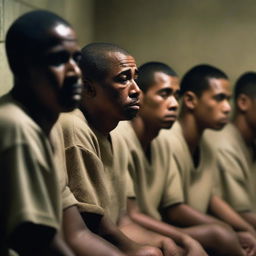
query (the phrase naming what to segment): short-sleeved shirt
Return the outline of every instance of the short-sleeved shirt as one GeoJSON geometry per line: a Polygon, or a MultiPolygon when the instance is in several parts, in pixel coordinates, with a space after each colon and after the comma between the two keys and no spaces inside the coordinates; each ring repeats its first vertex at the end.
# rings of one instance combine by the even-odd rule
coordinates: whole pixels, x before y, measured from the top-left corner
{"type": "Polygon", "coordinates": [[[32,120],[23,107],[8,94],[0,98],[0,184],[0,228],[1,232],[0,237],[0,247],[1,255],[7,255],[7,242],[11,235],[19,225],[25,222],[29,222],[41,225],[55,229],[56,231],[60,228],[62,212],[61,205],[61,199],[59,183],[59,178],[53,158],[54,151],[48,139],[40,127],[32,120]]]}
{"type": "Polygon", "coordinates": [[[131,156],[131,162],[129,169],[134,185],[134,189],[136,196],[136,198],[142,212],[161,221],[160,209],[161,210],[173,204],[183,202],[183,191],[176,185],[180,183],[179,174],[176,169],[172,168],[171,164],[170,151],[166,140],[157,139],[159,140],[154,139],[151,143],[150,148],[151,160],[148,159],[145,154],[130,121],[123,121],[125,122],[120,122],[115,132],[123,136],[125,140],[131,156]]]}
{"type": "Polygon", "coordinates": [[[237,212],[250,211],[256,211],[256,162],[254,158],[252,149],[247,146],[239,131],[236,126],[231,123],[224,127],[221,131],[208,131],[205,133],[205,137],[210,143],[217,156],[216,166],[217,166],[219,173],[221,193],[224,200],[228,202],[237,212]]]}
{"type": "Polygon", "coordinates": [[[64,138],[66,158],[68,178],[68,185],[76,198],[80,212],[86,212],[101,215],[108,214],[112,221],[117,224],[121,215],[126,211],[126,180],[125,176],[128,168],[128,153],[124,141],[120,138],[111,134],[106,136],[90,128],[83,113],[79,110],[76,110],[71,113],[62,114],[59,121],[62,127],[64,138]]]}
{"type": "Polygon", "coordinates": [[[176,163],[181,179],[181,185],[184,195],[184,202],[197,210],[201,212],[206,213],[208,209],[210,200],[214,192],[215,188],[215,178],[214,157],[207,143],[202,139],[199,144],[200,152],[200,159],[199,163],[197,167],[195,167],[193,159],[188,147],[187,143],[183,135],[182,129],[179,121],[176,121],[172,128],[168,130],[163,130],[160,135],[164,137],[169,141],[172,152],[172,156],[176,163]]]}
{"type": "Polygon", "coordinates": [[[66,168],[66,163],[65,152],[64,141],[61,126],[57,122],[52,129],[50,134],[51,142],[52,143],[54,152],[53,157],[59,176],[59,182],[61,191],[62,203],[62,209],[64,210],[72,206],[77,205],[77,202],[78,203],[73,194],[68,186],[68,180],[66,168]]]}

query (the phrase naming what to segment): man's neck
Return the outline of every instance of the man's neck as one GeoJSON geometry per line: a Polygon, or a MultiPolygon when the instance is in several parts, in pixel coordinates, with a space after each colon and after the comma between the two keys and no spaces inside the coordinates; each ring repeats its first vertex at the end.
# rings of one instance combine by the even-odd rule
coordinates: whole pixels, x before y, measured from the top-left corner
{"type": "Polygon", "coordinates": [[[111,131],[116,128],[120,120],[117,120],[112,117],[110,113],[110,115],[103,114],[101,111],[97,111],[97,109],[95,108],[91,108],[88,106],[89,107],[81,108],[80,109],[86,118],[86,119],[88,123],[91,127],[105,136],[108,136],[111,131]]]}
{"type": "Polygon", "coordinates": [[[251,145],[252,143],[255,139],[256,132],[250,127],[243,114],[235,114],[234,119],[233,117],[232,123],[236,126],[245,142],[247,145],[251,145]]]}
{"type": "Polygon", "coordinates": [[[160,130],[153,127],[152,124],[147,124],[143,118],[140,118],[142,117],[138,115],[138,116],[134,118],[131,122],[135,132],[142,146],[143,150],[145,153],[148,152],[151,143],[154,138],[158,135],[160,130]]]}
{"type": "Polygon", "coordinates": [[[20,89],[16,86],[11,92],[12,97],[17,101],[22,104],[22,105],[27,113],[41,128],[48,137],[53,126],[57,120],[59,116],[59,113],[54,113],[53,111],[49,111],[42,106],[33,95],[28,92],[24,92],[24,90],[20,89]]]}
{"type": "Polygon", "coordinates": [[[195,153],[198,146],[203,133],[204,129],[200,128],[193,115],[191,114],[185,114],[181,116],[180,115],[179,122],[180,122],[184,138],[187,143],[187,144],[192,155],[195,153]]]}

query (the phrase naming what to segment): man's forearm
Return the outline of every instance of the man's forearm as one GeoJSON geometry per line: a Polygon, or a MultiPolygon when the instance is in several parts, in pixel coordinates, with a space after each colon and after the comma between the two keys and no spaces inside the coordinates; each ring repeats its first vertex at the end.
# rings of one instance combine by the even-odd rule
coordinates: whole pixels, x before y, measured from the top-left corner
{"type": "Polygon", "coordinates": [[[256,233],[254,229],[250,223],[249,223],[244,219],[232,208],[222,199],[218,196],[213,196],[211,200],[209,209],[212,214],[217,217],[231,226],[237,231],[246,231],[252,233],[256,237],[256,233]]]}
{"type": "Polygon", "coordinates": [[[251,224],[254,228],[255,230],[256,228],[256,214],[253,212],[241,212],[240,215],[241,217],[251,224]]]}
{"type": "Polygon", "coordinates": [[[200,212],[185,204],[180,204],[169,207],[168,209],[165,213],[164,216],[164,220],[169,223],[172,224],[176,225],[180,227],[188,227],[196,225],[209,224],[213,224],[213,223],[217,224],[221,224],[223,223],[219,220],[213,217],[206,214],[200,212]]]}

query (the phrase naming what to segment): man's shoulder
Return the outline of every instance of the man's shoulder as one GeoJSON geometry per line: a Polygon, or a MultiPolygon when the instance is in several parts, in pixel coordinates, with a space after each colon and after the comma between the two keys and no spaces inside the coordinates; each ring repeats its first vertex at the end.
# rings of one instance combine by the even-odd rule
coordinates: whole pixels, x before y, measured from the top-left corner
{"type": "Polygon", "coordinates": [[[111,132],[112,136],[117,138],[119,138],[115,140],[120,140],[121,143],[123,140],[130,149],[134,148],[138,148],[139,141],[130,121],[121,121],[115,129],[111,132]]]}
{"type": "Polygon", "coordinates": [[[44,137],[41,129],[27,113],[26,113],[21,105],[13,100],[8,94],[0,98],[0,133],[3,139],[1,141],[1,147],[5,148],[10,146],[14,144],[25,144],[29,143],[33,141],[37,141],[41,138],[44,137]]]}
{"type": "Polygon", "coordinates": [[[160,138],[162,141],[164,140],[168,141],[169,146],[174,154],[179,156],[180,157],[184,155],[184,154],[187,155],[188,151],[187,143],[186,142],[182,132],[182,129],[179,122],[177,121],[176,121],[171,129],[161,131],[158,141],[160,138]]]}
{"type": "Polygon", "coordinates": [[[3,96],[0,99],[0,121],[1,119],[0,125],[4,125],[5,126],[9,124],[9,125],[16,124],[19,126],[21,126],[26,122],[32,121],[30,117],[25,112],[21,105],[17,102],[8,94],[3,96]]]}
{"type": "Polygon", "coordinates": [[[236,127],[231,123],[228,123],[223,129],[218,131],[207,129],[204,133],[202,138],[207,145],[212,148],[216,150],[219,149],[227,149],[232,150],[238,142],[240,144],[239,139],[240,141],[240,135],[236,127]]]}
{"type": "Polygon", "coordinates": [[[60,125],[64,140],[65,146],[66,148],[73,147],[79,147],[82,149],[92,151],[98,151],[99,146],[98,139],[94,131],[90,128],[86,119],[82,112],[78,109],[75,110],[71,112],[61,114],[58,123],[60,125]]]}

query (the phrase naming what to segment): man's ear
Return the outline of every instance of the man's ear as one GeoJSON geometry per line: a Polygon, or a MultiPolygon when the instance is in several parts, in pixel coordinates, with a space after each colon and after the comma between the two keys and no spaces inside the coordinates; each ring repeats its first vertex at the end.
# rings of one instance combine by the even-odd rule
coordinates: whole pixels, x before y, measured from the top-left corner
{"type": "Polygon", "coordinates": [[[251,99],[248,95],[244,94],[240,94],[236,100],[236,103],[239,110],[243,112],[246,112],[250,106],[250,105],[252,102],[251,103],[251,99]]]}
{"type": "Polygon", "coordinates": [[[197,104],[198,100],[198,98],[194,92],[190,91],[186,91],[183,96],[183,105],[187,107],[188,109],[193,110],[197,104]]]}
{"type": "Polygon", "coordinates": [[[87,79],[83,79],[82,82],[83,80],[83,89],[86,96],[91,97],[95,97],[96,93],[95,87],[95,83],[87,79]]]}

